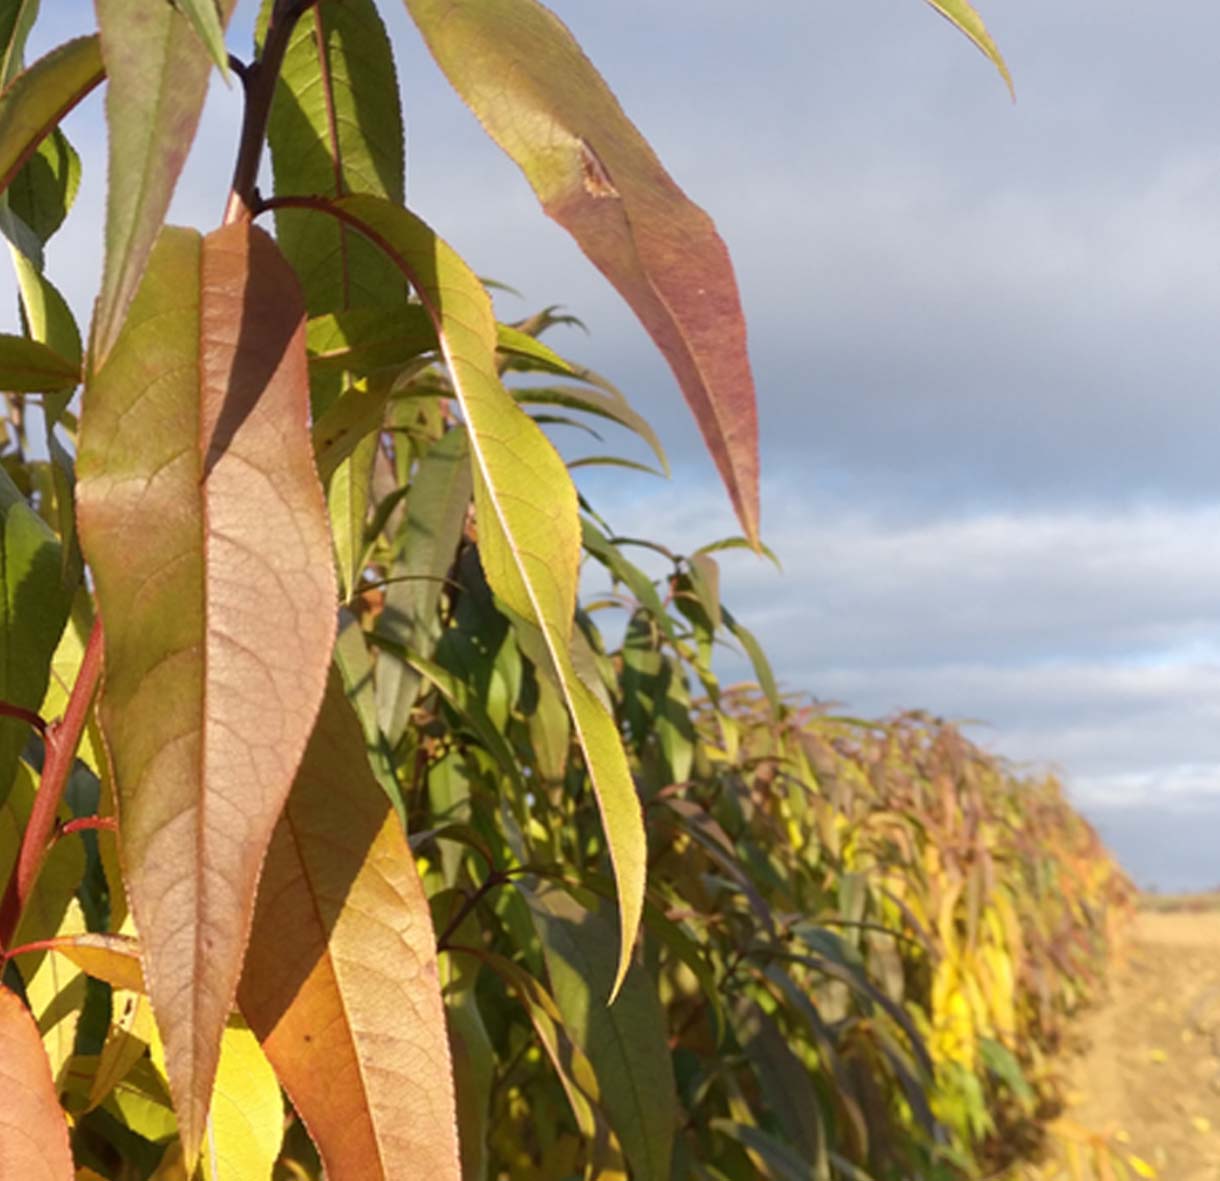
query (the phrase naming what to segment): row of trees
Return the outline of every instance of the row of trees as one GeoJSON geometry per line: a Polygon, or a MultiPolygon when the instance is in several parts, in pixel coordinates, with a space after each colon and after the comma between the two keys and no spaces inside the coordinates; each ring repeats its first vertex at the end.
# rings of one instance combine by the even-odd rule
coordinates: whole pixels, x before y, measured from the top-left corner
{"type": "MultiPolygon", "coordinates": [[[[403,203],[403,135],[391,48],[373,0],[265,0],[252,59],[230,58],[223,35],[234,0],[96,0],[98,27],[24,66],[37,0],[0,0],[0,182],[24,331],[0,338],[0,388],[8,391],[0,485],[0,1077],[0,1176],[18,1178],[429,1178],[952,1178],[998,1163],[1012,1127],[1035,1111],[1044,1050],[1097,979],[1128,888],[1052,782],[1022,783],[948,727],[915,716],[877,725],[831,717],[780,693],[755,639],[720,601],[714,546],[665,557],[668,576],[652,581],[577,488],[543,427],[601,418],[637,432],[665,464],[656,436],[619,391],[545,343],[553,313],[501,325],[476,274],[403,203]],[[81,178],[61,119],[105,81],[110,160],[104,276],[84,333],[45,270],[44,247],[68,214],[81,178]],[[247,96],[225,224],[206,234],[163,221],[215,69],[235,74],[247,96]],[[754,660],[758,686],[721,687],[712,654],[729,641],[754,660]],[[603,565],[611,593],[578,605],[581,562],[603,565]],[[256,189],[264,143],[270,143],[274,195],[256,189]]],[[[744,535],[720,544],[759,548],[757,427],[742,320],[728,254],[708,218],[678,189],[562,24],[535,0],[407,0],[407,9],[458,92],[639,316],[672,366],[736,507],[744,535]]],[[[937,6],[1003,66],[967,4],[937,6]]]]}

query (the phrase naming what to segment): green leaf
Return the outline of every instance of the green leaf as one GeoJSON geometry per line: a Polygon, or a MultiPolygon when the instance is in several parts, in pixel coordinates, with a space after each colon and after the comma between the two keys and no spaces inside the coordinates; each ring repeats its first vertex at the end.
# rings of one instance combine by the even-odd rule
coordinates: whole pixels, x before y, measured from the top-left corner
{"type": "Polygon", "coordinates": [[[737,620],[728,609],[721,606],[721,613],[724,624],[741,645],[751,661],[759,685],[770,704],[773,716],[779,717],[782,708],[782,703],[770,663],[763,649],[752,632],[737,620]]]}
{"type": "Polygon", "coordinates": [[[175,5],[184,11],[202,42],[206,47],[212,60],[227,79],[229,71],[228,55],[224,35],[222,19],[215,0],[174,0],[175,5]]]}
{"type": "MultiPolygon", "coordinates": [[[[196,132],[206,93],[211,64],[209,54],[186,17],[169,3],[133,4],[128,0],[95,0],[108,84],[105,104],[109,134],[107,206],[103,276],[95,310],[91,346],[93,368],[101,367],[116,342],[156,240],[196,132]]],[[[224,0],[225,23],[236,0],[224,0]]]]}
{"type": "Polygon", "coordinates": [[[62,226],[79,190],[81,168],[79,156],[62,132],[57,127],[37,148],[13,180],[8,190],[9,216],[17,216],[41,246],[62,226]]]}
{"type": "MultiPolygon", "coordinates": [[[[0,467],[0,701],[34,711],[39,710],[48,686],[51,660],[67,619],[71,599],[62,586],[60,544],[51,530],[26,501],[5,471],[0,467]]],[[[19,754],[29,734],[28,724],[10,718],[0,719],[0,805],[7,798],[19,754]]]]}
{"type": "Polygon", "coordinates": [[[46,345],[27,337],[0,334],[0,389],[15,392],[53,391],[75,386],[80,379],[79,365],[59,355],[46,345]]]}
{"type": "Polygon", "coordinates": [[[418,1176],[440,1181],[459,1181],[454,1091],[436,958],[436,937],[416,866],[400,823],[367,767],[364,738],[337,673],[331,675],[316,727],[269,849],[261,881],[253,933],[238,994],[240,1006],[319,1149],[328,1176],[386,1181],[418,1176]]]}
{"type": "Polygon", "coordinates": [[[125,881],[142,940],[153,1008],[162,1034],[187,1161],[193,1162],[203,1131],[221,1037],[246,945],[262,857],[303,753],[326,682],[335,630],[335,584],[323,498],[307,428],[308,385],[304,310],[295,277],[269,236],[245,224],[233,224],[204,238],[190,230],[166,229],[159,239],[121,335],[86,391],[80,432],[78,522],[105,629],[105,684],[100,703],[122,816],[125,881]]]}
{"type": "Polygon", "coordinates": [[[369,375],[382,369],[400,367],[422,354],[434,351],[437,347],[436,334],[423,308],[417,305],[404,303],[398,306],[382,307],[359,306],[316,316],[309,321],[307,342],[310,355],[311,369],[369,375]]]}
{"type": "Polygon", "coordinates": [[[365,526],[368,514],[372,472],[380,441],[375,434],[366,434],[347,457],[341,460],[330,477],[327,488],[328,507],[340,583],[341,599],[347,603],[356,591],[365,562],[365,526]]]}
{"type": "MultiPolygon", "coordinates": [[[[444,587],[462,536],[473,489],[468,438],[464,427],[448,431],[426,451],[412,480],[406,503],[406,518],[396,542],[383,609],[374,625],[377,632],[405,650],[431,660],[440,636],[439,608],[444,587]]],[[[392,746],[396,746],[404,733],[419,690],[420,674],[389,652],[378,662],[376,688],[379,723],[392,746]]]]}
{"type": "Polygon", "coordinates": [[[677,1114],[677,1104],[665,1020],[655,982],[645,968],[633,961],[614,1004],[607,1006],[599,1002],[615,972],[613,921],[598,911],[585,911],[567,892],[545,883],[533,889],[521,888],[533,911],[555,996],[567,1030],[592,1063],[608,1116],[637,1181],[664,1181],[669,1178],[677,1114]]]}
{"type": "Polygon", "coordinates": [[[776,1116],[783,1130],[801,1157],[810,1162],[818,1161],[824,1173],[826,1145],[818,1095],[809,1069],[790,1048],[787,1037],[773,1018],[753,1002],[739,997],[739,1003],[733,1012],[734,1031],[753,1068],[766,1100],[766,1108],[776,1116]]]}
{"type": "Polygon", "coordinates": [[[71,109],[102,81],[104,74],[99,38],[95,35],[72,40],[56,48],[14,78],[0,96],[0,190],[6,190],[42,141],[49,136],[71,109]]]}
{"type": "Polygon", "coordinates": [[[977,12],[966,0],[926,0],[932,7],[976,45],[979,49],[995,66],[1015,100],[1015,92],[1012,78],[1005,62],[977,12]]]}
{"type": "Polygon", "coordinates": [[[753,382],[747,357],[745,327],[729,254],[710,219],[676,185],[565,26],[536,0],[404,0],[441,69],[489,133],[523,170],[547,213],[572,233],[579,245],[629,303],[673,369],[728,490],[746,535],[758,539],[758,443],[753,382]]]}
{"type": "Polygon", "coordinates": [[[575,491],[562,461],[536,424],[517,406],[498,378],[495,363],[495,322],[487,294],[473,273],[424,223],[405,210],[377,198],[357,196],[329,204],[328,211],[377,242],[410,281],[434,324],[469,433],[481,562],[492,590],[510,609],[540,627],[570,710],[595,790],[618,886],[622,916],[619,970],[612,996],[625,976],[640,919],[646,868],[646,845],[640,806],[613,715],[577,672],[572,659],[574,618],[580,554],[580,527],[575,491]]]}
{"type": "Polygon", "coordinates": [[[2,51],[0,58],[0,88],[7,86],[22,68],[25,46],[31,29],[38,14],[41,0],[7,0],[0,10],[0,44],[2,51]]]}
{"type": "Polygon", "coordinates": [[[762,1176],[774,1181],[827,1181],[830,1173],[819,1170],[814,1163],[803,1158],[786,1145],[758,1127],[719,1118],[710,1121],[710,1127],[747,1148],[761,1163],[764,1170],[762,1176]]]}
{"type": "MultiPolygon", "coordinates": [[[[401,204],[404,199],[404,132],[391,46],[373,0],[318,3],[305,12],[293,30],[274,97],[268,131],[276,194],[313,194],[337,197],[366,192],[401,204]]],[[[355,307],[406,301],[402,277],[380,253],[349,226],[287,210],[276,210],[277,241],[301,278],[311,316],[355,307]]]]}
{"type": "Polygon", "coordinates": [[[669,463],[659,438],[649,423],[633,409],[621,395],[577,388],[560,386],[548,388],[515,388],[510,391],[520,404],[560,406],[583,411],[616,423],[635,433],[647,443],[660,464],[664,475],[670,475],[669,463]]]}

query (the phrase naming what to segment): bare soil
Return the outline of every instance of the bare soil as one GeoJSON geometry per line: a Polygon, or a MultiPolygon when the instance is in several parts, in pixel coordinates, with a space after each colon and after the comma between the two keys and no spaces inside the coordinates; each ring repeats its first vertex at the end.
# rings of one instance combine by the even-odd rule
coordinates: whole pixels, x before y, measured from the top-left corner
{"type": "Polygon", "coordinates": [[[1114,973],[1110,1000],[1083,1020],[1084,1053],[1068,1065],[1067,1107],[1055,1130],[1058,1162],[1042,1174],[1047,1177],[1106,1177],[1109,1166],[1113,1176],[1141,1176],[1129,1161],[1132,1154],[1153,1167],[1160,1181],[1220,1181],[1220,912],[1214,899],[1174,909],[1143,908],[1138,915],[1126,961],[1114,973]],[[1100,1160],[1113,1152],[1108,1166],[1100,1160]]]}

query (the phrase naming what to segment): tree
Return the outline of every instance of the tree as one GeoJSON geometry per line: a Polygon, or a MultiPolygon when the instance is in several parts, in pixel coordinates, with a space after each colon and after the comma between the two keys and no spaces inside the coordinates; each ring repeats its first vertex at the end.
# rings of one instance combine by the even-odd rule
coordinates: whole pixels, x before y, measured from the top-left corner
{"type": "MultiPolygon", "coordinates": [[[[319,1157],[332,1179],[572,1175],[709,1176],[718,1137],[733,1146],[720,1176],[811,1161],[822,1176],[954,1167],[934,1122],[953,1128],[959,1157],[982,1139],[977,1108],[933,1112],[927,1100],[944,1014],[929,1006],[926,1029],[875,978],[913,904],[867,894],[845,922],[883,933],[879,953],[801,918],[854,878],[843,856],[808,858],[810,823],[833,845],[837,811],[792,797],[784,776],[812,785],[822,721],[780,697],[753,637],[719,602],[713,548],[677,556],[661,592],[586,505],[540,423],[574,413],[614,420],[661,448],[618,390],[541,342],[555,314],[499,325],[476,274],[404,204],[402,123],[389,46],[373,0],[266,0],[252,61],[230,58],[223,38],[234,0],[96,0],[99,33],[76,37],[25,69],[22,56],[37,0],[1,2],[0,180],[25,333],[0,338],[0,387],[10,392],[0,503],[5,611],[0,622],[0,869],[8,870],[1,908],[0,1066],[13,1099],[0,1112],[0,1174],[27,1177],[107,1176],[208,1177],[315,1176],[319,1157]],[[110,160],[104,275],[86,335],[43,270],[42,247],[69,213],[79,170],[59,121],[104,81],[110,160]],[[236,74],[246,98],[225,222],[207,234],[163,222],[214,69],[236,74]],[[712,1037],[769,1066],[755,1080],[824,1114],[761,1126],[733,1073],[674,1079],[712,1037]],[[611,655],[576,593],[582,550],[625,587],[633,609],[622,648],[611,655]],[[710,666],[713,641],[731,633],[755,659],[763,696],[722,691],[710,666]],[[844,1027],[806,1010],[819,981],[839,988],[844,1027]],[[39,396],[46,438],[32,442],[23,409],[39,396]],[[255,188],[264,143],[270,143],[275,194],[255,188]],[[764,851],[774,824],[794,826],[787,851],[764,851]],[[679,1098],[691,1121],[674,1150],[679,1098]]],[[[744,545],[760,550],[756,425],[743,322],[727,252],[707,216],[678,189],[562,24],[535,0],[407,0],[408,11],[457,91],[643,322],[672,367],[737,510],[744,545]]],[[[916,759],[925,742],[955,769],[975,766],[951,732],[899,725],[888,738],[916,759]]],[[[1020,1069],[985,1004],[961,1044],[989,1038],[996,1078],[1020,1069]]],[[[967,4],[934,3],[998,63],[998,54],[967,4]]],[[[1105,865],[1046,789],[1069,855],[1105,865]]],[[[1014,935],[999,929],[986,941],[993,982],[1018,959],[1014,935]]],[[[962,782],[994,811],[1009,806],[1013,781],[989,767],[988,789],[962,782]]]]}

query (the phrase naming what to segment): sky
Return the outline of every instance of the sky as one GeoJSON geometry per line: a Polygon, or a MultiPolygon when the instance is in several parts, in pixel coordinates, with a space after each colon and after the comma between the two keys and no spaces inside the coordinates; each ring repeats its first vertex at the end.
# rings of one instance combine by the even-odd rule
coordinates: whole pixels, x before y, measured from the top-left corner
{"type": "MultiPolygon", "coordinates": [[[[1052,767],[1140,884],[1178,890],[1220,885],[1220,220],[1220,78],[1214,67],[1220,9],[1202,0],[1184,0],[1165,21],[1134,0],[977,2],[1015,77],[1016,103],[987,61],[920,0],[728,2],[724,0],[552,0],[680,185],[713,216],[733,256],[749,329],[762,432],[763,536],[782,559],[783,573],[745,553],[724,557],[723,599],[761,637],[783,686],[875,716],[906,706],[965,721],[977,742],[1030,768],[1052,767]]],[[[396,48],[408,130],[408,202],[476,267],[522,292],[496,300],[503,319],[561,302],[589,326],[552,336],[554,346],[609,376],[659,430],[675,469],[669,482],[618,472],[581,478],[588,495],[619,532],[649,536],[683,552],[738,530],[673,378],[628,310],[561,229],[543,217],[529,187],[446,86],[396,0],[381,3],[396,48]]],[[[95,95],[67,124],[84,162],[83,198],[49,252],[49,271],[83,317],[96,290],[105,166],[100,100],[95,95]]],[[[206,229],[220,220],[235,141],[240,97],[217,82],[171,216],[206,229]]],[[[55,0],[34,36],[35,54],[65,35],[66,17],[92,12],[82,0],[55,0]]],[[[245,56],[254,4],[241,0],[229,45],[245,56]]],[[[606,438],[613,451],[646,459],[629,437],[606,438]]]]}

